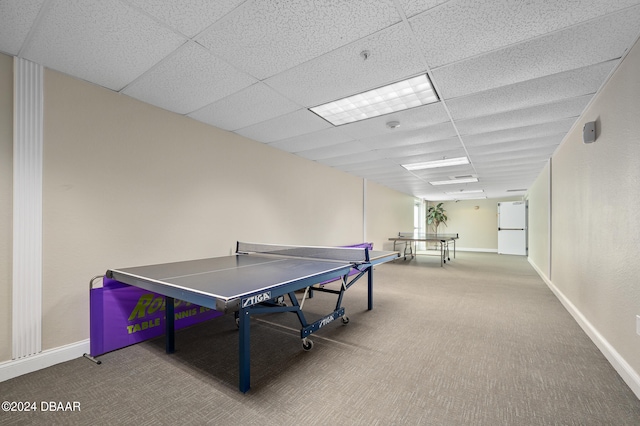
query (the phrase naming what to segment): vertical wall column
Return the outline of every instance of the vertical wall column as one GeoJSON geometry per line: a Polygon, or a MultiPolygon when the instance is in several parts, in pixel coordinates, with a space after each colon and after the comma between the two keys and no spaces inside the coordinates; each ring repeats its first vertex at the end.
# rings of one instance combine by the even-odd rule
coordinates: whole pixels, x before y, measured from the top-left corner
{"type": "Polygon", "coordinates": [[[367,242],[367,189],[367,179],[363,177],[363,205],[362,209],[363,219],[363,229],[362,236],[363,234],[362,240],[363,242],[367,242]]]}
{"type": "Polygon", "coordinates": [[[12,358],[17,359],[40,353],[42,344],[41,334],[42,326],[42,182],[43,160],[43,67],[27,60],[14,57],[14,85],[13,202],[13,273],[12,304],[12,358]]]}

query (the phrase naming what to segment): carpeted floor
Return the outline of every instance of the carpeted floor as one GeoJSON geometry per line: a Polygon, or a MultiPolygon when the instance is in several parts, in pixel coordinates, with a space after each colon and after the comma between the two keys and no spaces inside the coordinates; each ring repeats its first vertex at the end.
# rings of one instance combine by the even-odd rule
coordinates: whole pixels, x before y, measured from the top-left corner
{"type": "MultiPolygon", "coordinates": [[[[251,389],[246,395],[237,391],[237,331],[232,314],[176,333],[176,354],[166,356],[162,338],[100,356],[102,366],[82,358],[0,383],[0,401],[36,401],[40,410],[41,401],[79,402],[81,412],[0,413],[0,425],[60,424],[71,425],[243,424],[248,425],[610,425],[640,425],[640,402],[533,270],[524,257],[458,252],[456,259],[441,268],[437,257],[423,256],[376,267],[373,311],[366,311],[366,280],[351,287],[343,300],[351,323],[336,321],[312,336],[315,346],[309,353],[301,349],[296,316],[284,314],[255,317],[251,325],[251,389]]],[[[310,317],[326,314],[336,302],[332,295],[319,293],[305,302],[305,310],[310,317]]]]}

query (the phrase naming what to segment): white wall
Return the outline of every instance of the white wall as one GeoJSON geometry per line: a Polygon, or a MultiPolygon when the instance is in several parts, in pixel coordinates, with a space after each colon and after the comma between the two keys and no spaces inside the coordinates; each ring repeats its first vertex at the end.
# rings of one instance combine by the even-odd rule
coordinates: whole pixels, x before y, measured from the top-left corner
{"type": "Polygon", "coordinates": [[[381,250],[393,250],[393,243],[388,241],[388,238],[395,236],[404,230],[413,229],[413,207],[415,198],[409,195],[400,193],[367,180],[366,199],[366,241],[374,243],[374,249],[381,250]]]}
{"type": "Polygon", "coordinates": [[[637,43],[567,137],[552,159],[552,250],[551,281],[560,293],[572,306],[593,334],[601,337],[600,346],[611,346],[612,354],[638,383],[635,392],[640,398],[640,337],[636,333],[636,315],[640,315],[640,221],[637,216],[640,209],[640,79],[640,45],[637,43]],[[590,121],[597,121],[597,142],[588,145],[582,143],[582,124],[590,121]]]}
{"type": "Polygon", "coordinates": [[[529,260],[534,266],[546,279],[550,279],[550,198],[551,194],[550,181],[550,164],[548,163],[528,191],[526,198],[528,201],[529,214],[528,229],[528,256],[529,260]]]}
{"type": "Polygon", "coordinates": [[[13,143],[13,58],[0,54],[0,360],[9,359],[11,355],[11,320],[12,311],[11,306],[12,296],[10,284],[12,280],[12,198],[13,176],[13,163],[12,159],[13,143]]]}
{"type": "MultiPolygon", "coordinates": [[[[497,206],[498,202],[509,201],[517,201],[522,199],[522,197],[510,197],[498,199],[470,200],[449,201],[442,203],[448,217],[447,226],[440,225],[438,229],[439,233],[455,233],[459,234],[459,239],[456,244],[456,249],[464,250],[488,252],[497,252],[498,246],[497,221],[497,206]]],[[[429,205],[435,205],[439,202],[430,202],[429,205]]],[[[429,231],[434,232],[430,227],[429,231]]]]}

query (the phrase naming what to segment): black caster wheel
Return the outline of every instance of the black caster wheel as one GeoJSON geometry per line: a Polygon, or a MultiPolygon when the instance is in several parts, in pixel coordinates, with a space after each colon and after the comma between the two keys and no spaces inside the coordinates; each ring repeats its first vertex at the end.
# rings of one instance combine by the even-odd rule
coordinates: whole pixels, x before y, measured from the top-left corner
{"type": "Polygon", "coordinates": [[[307,339],[303,339],[302,344],[303,349],[306,351],[310,351],[313,347],[313,341],[307,339]]]}

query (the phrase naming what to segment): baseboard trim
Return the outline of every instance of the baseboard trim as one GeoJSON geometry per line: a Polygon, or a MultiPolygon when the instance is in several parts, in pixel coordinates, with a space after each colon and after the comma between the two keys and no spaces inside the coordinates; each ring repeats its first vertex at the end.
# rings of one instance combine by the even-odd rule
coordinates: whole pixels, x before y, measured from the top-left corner
{"type": "Polygon", "coordinates": [[[499,251],[496,249],[476,248],[472,248],[456,247],[456,251],[473,252],[495,253],[499,251]]]}
{"type": "Polygon", "coordinates": [[[49,350],[42,351],[41,353],[25,358],[0,363],[0,382],[1,382],[64,362],[81,357],[86,353],[89,353],[90,349],[89,339],[81,341],[49,350]]]}
{"type": "Polygon", "coordinates": [[[577,308],[551,281],[537,266],[529,257],[529,262],[550,289],[589,337],[603,354],[636,396],[640,400],[640,376],[602,335],[597,330],[577,308]]]}

